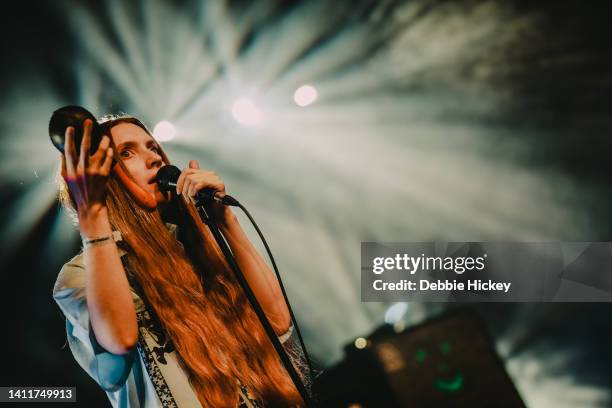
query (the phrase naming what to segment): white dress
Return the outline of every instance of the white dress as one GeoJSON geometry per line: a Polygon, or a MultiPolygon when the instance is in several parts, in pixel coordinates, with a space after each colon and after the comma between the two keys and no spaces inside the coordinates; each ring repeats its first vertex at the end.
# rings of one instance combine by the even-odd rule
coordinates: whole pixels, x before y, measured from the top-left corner
{"type": "MultiPolygon", "coordinates": [[[[201,405],[189,383],[187,375],[179,364],[176,352],[148,310],[139,295],[132,289],[132,295],[136,310],[139,328],[139,342],[132,352],[126,355],[115,355],[105,350],[99,345],[90,329],[90,323],[85,294],[85,272],[82,252],[65,264],[60,271],[53,290],[53,297],[66,318],[66,328],[69,347],[74,357],[79,364],[100,386],[106,393],[113,407],[129,408],[176,407],[197,407],[201,405]]],[[[287,332],[279,337],[293,364],[304,379],[308,390],[310,387],[310,376],[307,372],[304,355],[291,325],[287,332]]],[[[237,381],[237,387],[240,393],[239,407],[255,408],[264,406],[261,402],[254,399],[245,387],[237,381]]],[[[125,251],[118,249],[123,262],[127,257],[125,251]]],[[[114,235],[116,242],[122,238],[116,231],[114,235]]],[[[174,232],[176,225],[166,224],[174,232]]]]}

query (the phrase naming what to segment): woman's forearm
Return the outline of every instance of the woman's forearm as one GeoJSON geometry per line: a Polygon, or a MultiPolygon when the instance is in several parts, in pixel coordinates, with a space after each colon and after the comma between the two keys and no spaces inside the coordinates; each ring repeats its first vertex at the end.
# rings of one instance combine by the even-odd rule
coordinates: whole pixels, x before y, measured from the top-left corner
{"type": "Polygon", "coordinates": [[[288,330],[290,322],[290,315],[284,300],[279,283],[275,275],[250,241],[234,215],[230,213],[220,225],[221,230],[225,236],[239,266],[275,331],[279,335],[283,334],[288,330]]]}
{"type": "MultiPolygon", "coordinates": [[[[124,354],[134,347],[138,339],[138,328],[134,304],[125,271],[121,262],[117,246],[113,243],[106,243],[102,245],[93,246],[84,249],[84,257],[86,276],[86,298],[92,327],[97,341],[104,348],[114,354],[124,354]]],[[[80,228],[83,236],[90,239],[109,235],[112,233],[106,209],[106,207],[84,216],[80,216],[80,228]]]]}

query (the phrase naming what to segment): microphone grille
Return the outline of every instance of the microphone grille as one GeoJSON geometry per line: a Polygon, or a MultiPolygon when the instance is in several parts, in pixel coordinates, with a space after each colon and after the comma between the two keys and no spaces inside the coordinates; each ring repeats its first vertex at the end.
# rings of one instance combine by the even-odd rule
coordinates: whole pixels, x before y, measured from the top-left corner
{"type": "Polygon", "coordinates": [[[169,183],[176,183],[181,173],[180,169],[178,167],[171,165],[165,165],[158,170],[156,177],[157,182],[160,190],[165,191],[169,191],[174,188],[169,183]]]}

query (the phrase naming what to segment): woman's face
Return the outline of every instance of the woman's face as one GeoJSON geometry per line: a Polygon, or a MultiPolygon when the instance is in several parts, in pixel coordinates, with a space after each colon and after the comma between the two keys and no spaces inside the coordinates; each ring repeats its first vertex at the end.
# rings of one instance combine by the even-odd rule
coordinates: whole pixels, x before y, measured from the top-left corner
{"type": "Polygon", "coordinates": [[[157,183],[153,182],[153,178],[156,176],[158,169],[164,165],[159,145],[147,132],[140,127],[132,123],[120,123],[112,127],[111,133],[118,155],[138,185],[148,192],[155,196],[157,203],[164,203],[168,201],[168,193],[164,193],[159,190],[157,183]]]}

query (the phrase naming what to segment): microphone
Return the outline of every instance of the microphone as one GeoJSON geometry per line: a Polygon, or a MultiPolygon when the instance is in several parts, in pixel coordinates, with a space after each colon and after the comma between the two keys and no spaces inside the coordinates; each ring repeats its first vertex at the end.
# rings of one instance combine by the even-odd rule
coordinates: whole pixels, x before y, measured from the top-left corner
{"type": "MultiPolygon", "coordinates": [[[[165,165],[159,169],[154,179],[157,183],[160,190],[164,192],[176,190],[176,183],[182,171],[178,167],[171,165],[165,165]]],[[[219,198],[217,191],[211,188],[206,188],[201,191],[196,193],[197,200],[201,202],[210,202],[215,201],[224,205],[233,206],[239,206],[239,202],[229,195],[225,195],[219,198]]]]}

